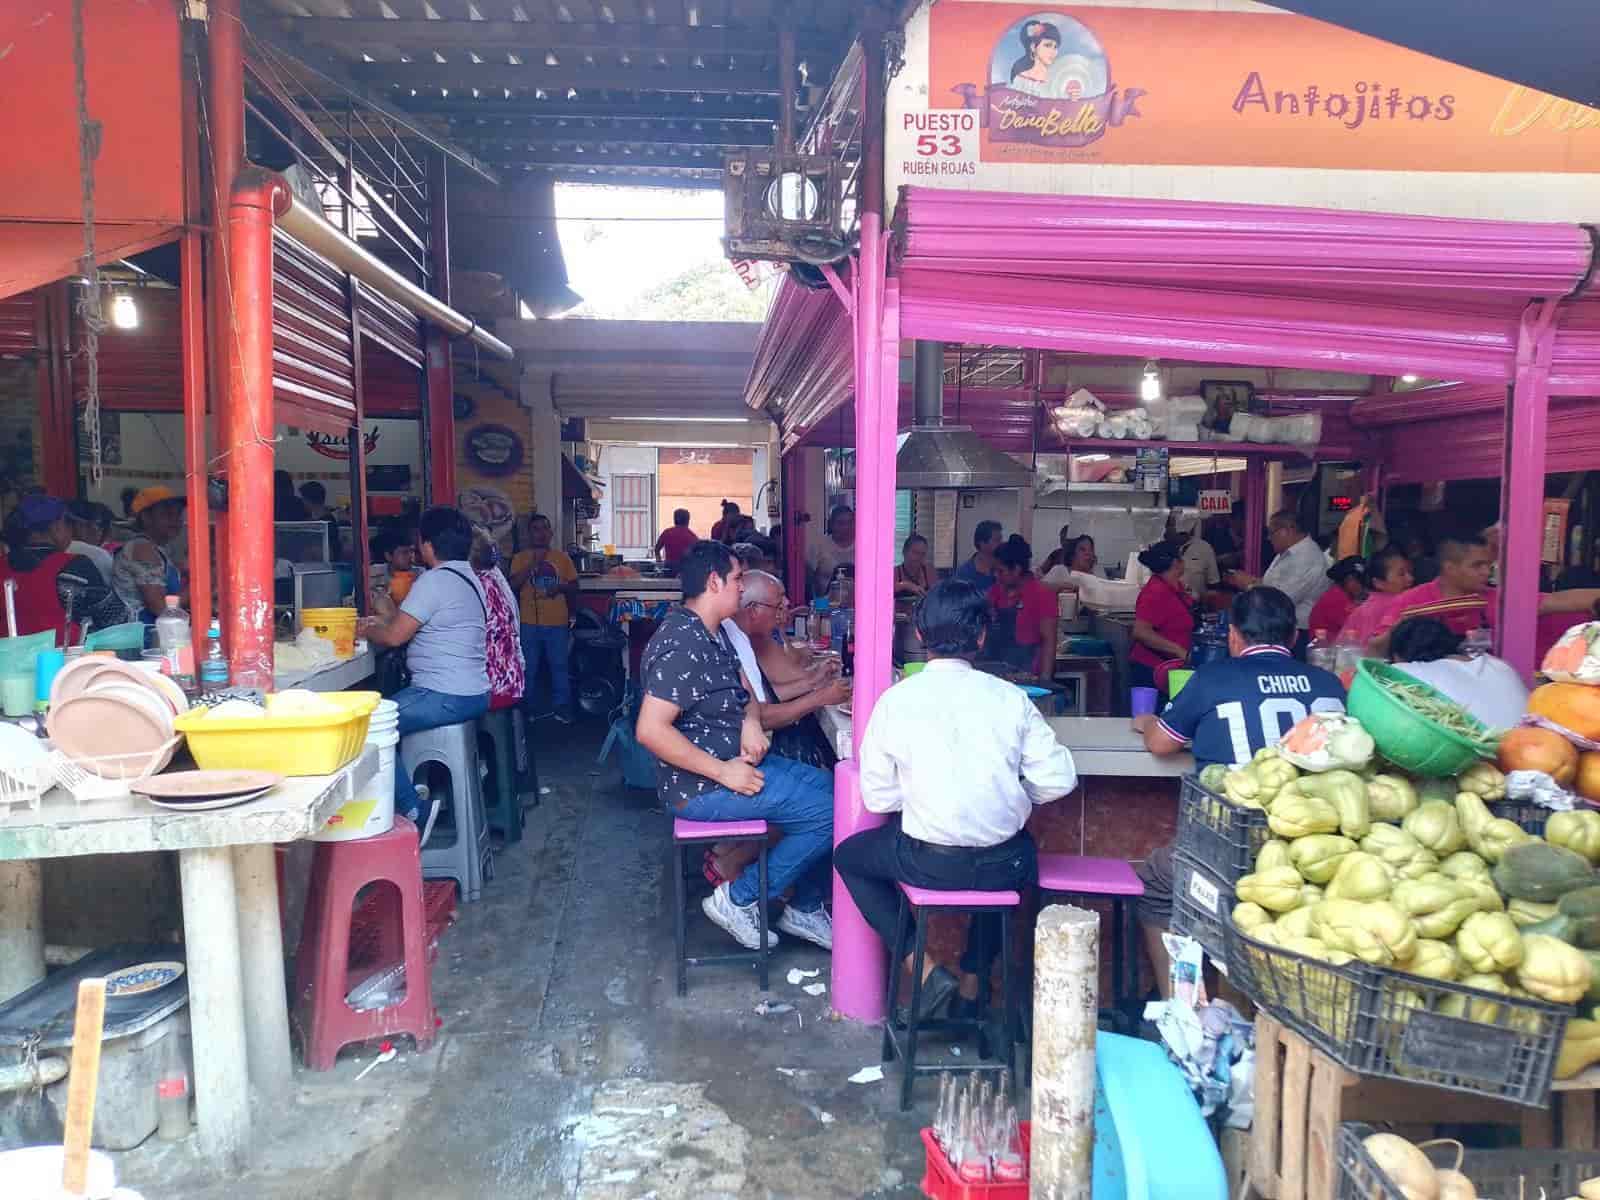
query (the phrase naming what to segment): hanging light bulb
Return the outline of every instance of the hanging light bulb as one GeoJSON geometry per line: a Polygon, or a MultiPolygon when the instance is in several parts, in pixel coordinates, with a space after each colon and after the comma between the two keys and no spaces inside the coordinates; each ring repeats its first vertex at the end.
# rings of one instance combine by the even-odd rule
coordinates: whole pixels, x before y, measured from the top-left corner
{"type": "Polygon", "coordinates": [[[113,298],[111,309],[111,320],[114,327],[123,330],[133,330],[139,326],[139,314],[137,306],[131,294],[124,292],[116,294],[113,298]]]}
{"type": "Polygon", "coordinates": [[[1146,361],[1140,383],[1140,399],[1144,402],[1151,402],[1161,399],[1161,384],[1158,366],[1154,360],[1146,361]]]}

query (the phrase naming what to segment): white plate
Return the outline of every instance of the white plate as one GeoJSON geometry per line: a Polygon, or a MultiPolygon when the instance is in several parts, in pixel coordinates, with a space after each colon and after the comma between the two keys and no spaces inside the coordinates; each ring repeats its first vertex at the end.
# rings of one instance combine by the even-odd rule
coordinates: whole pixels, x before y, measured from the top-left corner
{"type": "Polygon", "coordinates": [[[173,735],[173,715],[165,698],[152,689],[119,679],[102,677],[91,682],[84,695],[99,695],[112,697],[147,713],[163,727],[166,739],[173,735]]]}
{"type": "Polygon", "coordinates": [[[153,805],[169,811],[180,812],[193,812],[214,810],[235,806],[260,798],[273,789],[269,787],[251,793],[197,802],[176,803],[159,800],[148,796],[144,797],[153,805]]]}

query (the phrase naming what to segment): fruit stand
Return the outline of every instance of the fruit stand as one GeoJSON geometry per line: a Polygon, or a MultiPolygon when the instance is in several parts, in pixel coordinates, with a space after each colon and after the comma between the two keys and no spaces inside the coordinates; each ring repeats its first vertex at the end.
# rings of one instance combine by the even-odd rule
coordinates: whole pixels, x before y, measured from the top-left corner
{"type": "Polygon", "coordinates": [[[1583,679],[1600,632],[1600,621],[1576,628],[1548,655],[1522,725],[1491,731],[1442,693],[1387,663],[1364,659],[1355,671],[1345,715],[1313,714],[1243,766],[1211,768],[1184,781],[1176,850],[1174,930],[1197,938],[1256,1011],[1255,1119],[1247,1172],[1257,1193],[1272,1197],[1516,1196],[1506,1181],[1526,1181],[1526,1195],[1585,1195],[1598,1188],[1595,1094],[1600,1075],[1600,822],[1593,777],[1600,758],[1600,687],[1583,679]],[[1519,1131],[1522,1150],[1444,1153],[1371,1128],[1390,1122],[1409,1133],[1431,1123],[1511,1125],[1519,1131]]]}

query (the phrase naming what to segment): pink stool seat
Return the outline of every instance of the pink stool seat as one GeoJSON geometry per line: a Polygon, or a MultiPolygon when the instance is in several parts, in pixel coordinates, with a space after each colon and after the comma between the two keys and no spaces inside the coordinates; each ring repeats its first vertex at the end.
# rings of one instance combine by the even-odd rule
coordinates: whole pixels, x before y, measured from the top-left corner
{"type": "Polygon", "coordinates": [[[911,904],[920,907],[943,907],[966,908],[991,907],[1013,907],[1020,904],[1020,895],[1015,891],[951,891],[916,887],[902,882],[898,885],[911,904]]]}
{"type": "Polygon", "coordinates": [[[768,822],[762,819],[730,821],[717,821],[705,822],[674,818],[673,838],[677,841],[728,838],[764,837],[769,833],[768,822]]]}
{"type": "Polygon", "coordinates": [[[1039,854],[1038,859],[1039,885],[1042,891],[1114,896],[1143,896],[1145,888],[1142,882],[1130,864],[1124,860],[1057,854],[1039,854]]]}

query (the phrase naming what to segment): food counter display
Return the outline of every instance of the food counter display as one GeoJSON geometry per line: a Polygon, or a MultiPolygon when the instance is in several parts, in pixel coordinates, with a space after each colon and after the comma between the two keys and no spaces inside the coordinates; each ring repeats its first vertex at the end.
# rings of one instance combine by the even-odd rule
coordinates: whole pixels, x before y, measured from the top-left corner
{"type": "Polygon", "coordinates": [[[326,663],[308,670],[293,670],[276,673],[274,677],[274,690],[281,692],[292,688],[317,692],[331,692],[353,690],[373,676],[376,668],[376,652],[370,647],[363,644],[358,646],[355,654],[350,658],[326,663]]]}

